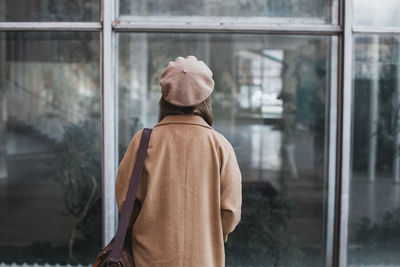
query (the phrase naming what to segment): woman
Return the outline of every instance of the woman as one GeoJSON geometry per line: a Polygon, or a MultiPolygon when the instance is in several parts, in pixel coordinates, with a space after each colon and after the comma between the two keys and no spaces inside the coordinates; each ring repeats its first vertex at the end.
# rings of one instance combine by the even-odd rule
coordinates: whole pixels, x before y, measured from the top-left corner
{"type": "MultiPolygon", "coordinates": [[[[225,266],[224,242],[240,221],[242,196],[241,187],[241,175],[233,148],[224,137],[212,128],[212,113],[210,96],[214,87],[211,70],[194,56],[179,57],[164,70],[160,79],[162,95],[159,104],[159,122],[153,129],[142,174],[133,215],[132,248],[136,266],[163,266],[202,267],[225,266]]],[[[132,139],[119,167],[116,182],[116,198],[119,210],[121,213],[141,137],[142,129],[132,139]]]]}

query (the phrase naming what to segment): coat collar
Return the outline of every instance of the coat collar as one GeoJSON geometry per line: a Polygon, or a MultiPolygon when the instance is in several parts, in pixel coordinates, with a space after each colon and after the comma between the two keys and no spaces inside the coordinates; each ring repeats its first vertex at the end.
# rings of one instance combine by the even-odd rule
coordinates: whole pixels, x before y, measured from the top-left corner
{"type": "Polygon", "coordinates": [[[169,115],[165,117],[157,124],[153,127],[157,127],[162,125],[173,124],[192,124],[201,126],[212,129],[213,128],[209,125],[207,123],[202,117],[198,115],[188,114],[177,114],[175,115],[169,115]]]}

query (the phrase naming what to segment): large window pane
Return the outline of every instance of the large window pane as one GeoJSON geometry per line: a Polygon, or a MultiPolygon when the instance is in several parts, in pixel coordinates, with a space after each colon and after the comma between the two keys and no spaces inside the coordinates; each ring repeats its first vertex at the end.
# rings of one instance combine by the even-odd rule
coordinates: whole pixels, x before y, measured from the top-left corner
{"type": "Polygon", "coordinates": [[[99,37],[99,33],[13,32],[0,33],[0,238],[0,261],[9,264],[13,263],[44,264],[91,263],[101,245],[101,211],[100,190],[101,186],[100,143],[99,37]]]}
{"type": "Polygon", "coordinates": [[[62,22],[81,21],[100,21],[100,0],[25,0],[0,0],[0,21],[21,22],[50,21],[62,22]]]}
{"type": "MultiPolygon", "coordinates": [[[[225,246],[227,263],[238,266],[323,266],[326,235],[327,194],[326,158],[329,103],[329,92],[337,88],[330,88],[337,68],[331,59],[331,47],[337,37],[219,34],[119,33],[118,91],[119,95],[119,158],[121,159],[134,133],[142,127],[152,127],[157,123],[158,107],[160,92],[159,78],[163,69],[178,56],[195,55],[209,64],[214,73],[216,85],[212,97],[214,116],[214,128],[226,136],[234,146],[243,175],[243,212],[242,221],[225,246]]],[[[332,55],[336,58],[336,49],[332,49],[332,55]]]]}
{"type": "Polygon", "coordinates": [[[350,265],[363,266],[398,266],[400,262],[400,160],[399,156],[400,140],[400,122],[399,118],[400,96],[400,36],[357,35],[355,39],[353,100],[354,104],[353,116],[352,147],[352,167],[349,230],[348,261],[350,265]]]}
{"type": "Polygon", "coordinates": [[[358,26],[371,26],[394,27],[400,27],[400,1],[396,0],[382,0],[378,1],[368,0],[353,0],[354,19],[354,23],[358,26]]]}
{"type": "Polygon", "coordinates": [[[119,0],[119,11],[121,16],[128,17],[123,19],[133,20],[137,16],[147,16],[142,19],[149,20],[159,20],[161,16],[164,20],[169,17],[185,16],[184,20],[204,21],[204,16],[209,16],[216,20],[231,20],[235,22],[242,21],[247,21],[253,24],[258,22],[283,23],[309,23],[314,24],[337,23],[338,19],[338,0],[329,1],[323,0],[298,0],[294,1],[290,0],[271,1],[257,0],[220,0],[216,1],[194,0],[174,0],[170,1],[158,0],[119,0]]]}

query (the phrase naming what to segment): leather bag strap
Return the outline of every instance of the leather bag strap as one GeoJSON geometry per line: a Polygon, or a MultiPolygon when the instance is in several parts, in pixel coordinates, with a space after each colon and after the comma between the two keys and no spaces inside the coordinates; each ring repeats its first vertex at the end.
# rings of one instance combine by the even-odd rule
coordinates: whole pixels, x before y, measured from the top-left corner
{"type": "Polygon", "coordinates": [[[142,173],[148,145],[152,129],[144,128],[142,134],[140,143],[134,167],[132,173],[131,179],[124,204],[121,217],[118,226],[117,233],[114,240],[110,259],[108,264],[116,264],[120,263],[121,257],[121,253],[128,229],[131,216],[132,216],[134,204],[137,192],[140,179],[142,173]]]}

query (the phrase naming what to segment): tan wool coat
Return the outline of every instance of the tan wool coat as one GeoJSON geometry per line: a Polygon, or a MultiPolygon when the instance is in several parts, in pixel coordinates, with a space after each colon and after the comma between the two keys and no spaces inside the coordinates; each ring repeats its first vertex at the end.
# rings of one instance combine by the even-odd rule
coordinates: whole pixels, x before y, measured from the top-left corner
{"type": "MultiPolygon", "coordinates": [[[[224,243],[239,222],[241,217],[242,192],[241,175],[233,148],[226,138],[207,124],[203,118],[197,115],[168,115],[155,126],[151,135],[143,172],[137,195],[137,199],[141,205],[137,205],[134,212],[134,224],[132,233],[133,243],[132,247],[136,267],[154,266],[177,267],[218,267],[225,266],[224,243]]],[[[116,198],[119,210],[121,213],[127,191],[142,131],[141,129],[132,139],[119,167],[116,182],[116,198]]]]}

